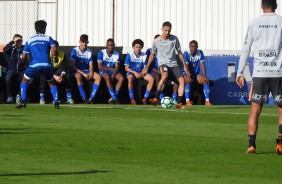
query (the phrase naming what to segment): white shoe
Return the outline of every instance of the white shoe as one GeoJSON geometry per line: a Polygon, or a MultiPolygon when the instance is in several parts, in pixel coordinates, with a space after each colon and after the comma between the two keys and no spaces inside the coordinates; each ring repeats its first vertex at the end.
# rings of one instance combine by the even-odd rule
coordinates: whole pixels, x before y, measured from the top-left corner
{"type": "Polygon", "coordinates": [[[74,102],[72,98],[68,98],[70,99],[67,99],[67,104],[74,104],[74,102]]]}
{"type": "Polygon", "coordinates": [[[20,95],[17,95],[16,98],[16,103],[19,104],[20,104],[21,100],[21,99],[20,95]]]}
{"type": "Polygon", "coordinates": [[[40,105],[44,105],[45,104],[45,100],[44,99],[40,99],[40,105]]]}

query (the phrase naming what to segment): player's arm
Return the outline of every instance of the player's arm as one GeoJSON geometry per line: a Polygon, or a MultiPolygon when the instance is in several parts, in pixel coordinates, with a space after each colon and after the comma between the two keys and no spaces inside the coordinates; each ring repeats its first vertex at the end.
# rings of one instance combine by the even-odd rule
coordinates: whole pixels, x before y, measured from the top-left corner
{"type": "Polygon", "coordinates": [[[119,70],[120,64],[118,60],[115,64],[114,73],[113,71],[112,78],[114,79],[119,70]]]}
{"type": "Polygon", "coordinates": [[[152,50],[152,51],[150,55],[149,54],[148,62],[147,66],[144,68],[142,72],[143,74],[144,75],[148,73],[148,70],[152,63],[154,59],[155,55],[155,53],[153,49],[152,50]]]}
{"type": "Polygon", "coordinates": [[[200,63],[201,68],[203,76],[204,76],[205,84],[208,84],[209,81],[207,77],[206,68],[204,62],[205,62],[205,58],[203,53],[204,52],[200,51],[201,54],[200,63]]]}
{"type": "Polygon", "coordinates": [[[89,64],[89,76],[88,74],[89,78],[87,79],[92,79],[94,75],[94,70],[93,61],[90,61],[89,64]]]}
{"type": "Polygon", "coordinates": [[[243,47],[242,48],[240,57],[239,62],[239,64],[237,72],[236,81],[237,85],[241,88],[244,86],[244,82],[245,82],[243,74],[244,69],[247,63],[248,58],[251,50],[252,44],[254,40],[252,35],[250,31],[250,27],[249,25],[247,32],[243,47]]]}
{"type": "Polygon", "coordinates": [[[79,73],[85,77],[88,75],[84,73],[84,72],[77,68],[75,62],[77,58],[76,57],[76,51],[74,49],[71,51],[70,62],[70,68],[78,73],[79,73]]]}

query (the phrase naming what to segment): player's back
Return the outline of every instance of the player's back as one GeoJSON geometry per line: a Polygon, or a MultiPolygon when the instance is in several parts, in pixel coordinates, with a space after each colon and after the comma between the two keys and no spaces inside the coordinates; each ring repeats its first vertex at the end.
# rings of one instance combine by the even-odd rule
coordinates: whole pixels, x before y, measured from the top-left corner
{"type": "Polygon", "coordinates": [[[51,47],[55,44],[52,38],[51,37],[44,34],[37,34],[30,38],[26,43],[24,49],[23,53],[31,53],[32,57],[32,60],[30,66],[39,65],[43,66],[44,65],[50,65],[50,59],[49,55],[51,47]]]}
{"type": "MultiPolygon", "coordinates": [[[[249,27],[251,36],[253,37],[254,66],[255,68],[253,76],[256,77],[271,77],[271,76],[275,77],[282,76],[282,72],[280,69],[282,62],[281,42],[282,38],[282,17],[273,13],[266,13],[250,22],[249,27]],[[279,71],[273,75],[273,71],[279,71]]],[[[247,44],[249,43],[244,43],[247,44]]]]}

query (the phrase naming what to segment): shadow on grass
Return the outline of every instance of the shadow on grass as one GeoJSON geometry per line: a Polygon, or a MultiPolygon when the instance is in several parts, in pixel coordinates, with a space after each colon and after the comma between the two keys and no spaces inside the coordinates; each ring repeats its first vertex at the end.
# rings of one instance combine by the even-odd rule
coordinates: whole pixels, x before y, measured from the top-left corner
{"type": "Polygon", "coordinates": [[[113,172],[115,171],[99,170],[89,170],[91,171],[87,171],[71,172],[53,172],[47,173],[49,172],[45,173],[18,173],[4,174],[0,174],[0,177],[4,177],[17,176],[48,176],[65,175],[80,175],[91,174],[104,173],[113,172]]]}
{"type": "Polygon", "coordinates": [[[57,132],[1,132],[0,130],[0,135],[7,135],[12,134],[10,135],[24,134],[44,134],[55,133],[59,133],[57,132]]]}
{"type": "Polygon", "coordinates": [[[30,115],[17,115],[9,114],[11,115],[7,114],[5,115],[3,114],[1,115],[0,116],[1,117],[19,117],[32,116],[30,115]]]}
{"type": "Polygon", "coordinates": [[[39,134],[54,133],[59,133],[57,132],[33,132],[21,131],[24,130],[28,130],[28,128],[0,128],[0,135],[7,134],[39,134]]]}

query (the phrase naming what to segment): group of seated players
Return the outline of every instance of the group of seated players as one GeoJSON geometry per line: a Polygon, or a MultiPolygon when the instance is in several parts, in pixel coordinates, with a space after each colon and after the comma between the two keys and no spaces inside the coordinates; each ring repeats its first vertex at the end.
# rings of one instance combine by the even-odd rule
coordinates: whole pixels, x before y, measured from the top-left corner
{"type": "MultiPolygon", "coordinates": [[[[79,40],[79,46],[73,48],[70,55],[69,61],[67,61],[65,53],[59,49],[57,55],[56,61],[50,51],[50,57],[53,68],[54,79],[58,85],[62,85],[66,93],[66,102],[70,104],[74,103],[71,89],[72,87],[71,78],[75,78],[80,96],[83,102],[87,104],[92,104],[101,82],[102,78],[104,79],[110,96],[107,103],[115,104],[119,104],[118,95],[126,76],[128,83],[128,92],[131,105],[137,104],[134,93],[134,79],[143,79],[147,81],[146,89],[142,101],[143,104],[148,104],[151,91],[155,85],[157,86],[161,76],[158,64],[158,60],[156,56],[146,75],[142,72],[148,63],[147,61],[152,49],[148,49],[145,54],[142,50],[145,43],[140,39],[135,39],[132,43],[132,50],[127,54],[124,62],[125,76],[120,72],[120,53],[114,50],[115,45],[115,41],[111,38],[106,41],[106,48],[101,50],[97,54],[97,60],[98,70],[94,70],[94,53],[88,46],[88,35],[82,34],[79,40]],[[84,81],[94,81],[90,95],[86,95],[84,81]]],[[[29,61],[20,60],[19,56],[22,51],[22,36],[16,33],[13,40],[6,45],[3,50],[9,57],[6,77],[7,97],[7,103],[14,103],[14,99],[12,93],[12,81],[17,77],[20,81],[29,61]],[[13,64],[17,66],[16,69],[13,64]]],[[[204,63],[205,59],[203,52],[199,50],[197,41],[193,40],[189,43],[189,51],[184,52],[185,63],[189,65],[190,72],[194,82],[203,85],[203,89],[205,97],[205,105],[211,105],[209,97],[210,89],[204,63]],[[200,75],[200,69],[202,72],[200,75]]],[[[41,75],[40,80],[40,104],[45,104],[45,88],[46,80],[41,75]]],[[[185,88],[185,93],[186,105],[193,105],[190,99],[191,87],[191,83],[186,83],[185,88]]],[[[177,105],[177,93],[178,85],[176,81],[173,85],[172,102],[177,105]]],[[[159,99],[163,98],[165,94],[161,93],[159,99]]],[[[59,42],[55,41],[58,48],[59,42]]],[[[155,38],[159,37],[161,35],[156,35],[155,38]]],[[[184,77],[185,72],[182,70],[184,77]]]]}

